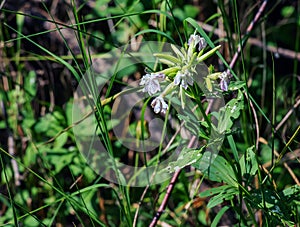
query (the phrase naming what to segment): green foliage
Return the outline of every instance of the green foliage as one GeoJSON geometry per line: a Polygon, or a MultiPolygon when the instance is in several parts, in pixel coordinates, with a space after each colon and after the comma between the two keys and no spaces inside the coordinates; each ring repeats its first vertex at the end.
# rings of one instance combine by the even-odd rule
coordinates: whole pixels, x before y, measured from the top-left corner
{"type": "Polygon", "coordinates": [[[300,223],[299,150],[299,60],[296,55],[299,51],[300,29],[299,6],[282,1],[267,2],[267,7],[254,26],[251,32],[245,35],[247,26],[251,23],[262,4],[255,1],[137,1],[133,0],[119,1],[97,0],[64,4],[59,1],[47,2],[28,1],[24,6],[13,5],[7,0],[0,8],[0,61],[0,226],[142,226],[149,225],[160,205],[168,198],[167,206],[162,213],[159,225],[164,226],[296,226],[300,223]],[[116,119],[112,118],[115,102],[121,95],[134,93],[141,98],[143,86],[138,84],[146,73],[157,87],[157,79],[161,89],[151,97],[142,98],[132,109],[116,119]],[[136,152],[124,145],[122,140],[117,138],[114,130],[125,118],[126,132],[132,136],[129,141],[141,149],[151,137],[156,137],[159,145],[148,152],[136,152]],[[170,176],[182,170],[171,194],[166,191],[169,181],[151,185],[152,176],[170,176]],[[93,140],[101,141],[108,153],[121,163],[105,159],[95,148],[83,146],[93,140]],[[128,166],[147,168],[157,166],[163,162],[165,167],[143,174],[137,169],[132,176],[126,172],[128,166]],[[142,55],[132,58],[113,50],[123,45],[130,50],[138,49],[142,55]],[[107,180],[108,170],[122,164],[129,164],[116,174],[116,184],[107,180]],[[137,188],[121,185],[127,181],[134,183],[139,180],[150,183],[145,187],[137,188]],[[244,47],[239,54],[236,64],[229,68],[229,64],[242,42],[244,47]],[[160,119],[161,135],[151,124],[153,118],[160,119]],[[86,74],[82,94],[75,92],[75,88],[86,74]],[[112,58],[118,58],[117,67],[106,70],[112,58]],[[209,102],[214,98],[219,101],[224,97],[224,104],[209,102]],[[170,50],[164,51],[164,43],[171,43],[170,50]],[[78,144],[73,129],[82,140],[78,144]],[[141,41],[151,41],[155,41],[142,46],[141,41]],[[142,64],[136,64],[132,59],[140,59],[142,64]],[[164,163],[174,153],[176,158],[164,163]],[[95,123],[88,117],[95,115],[95,123]],[[194,146],[186,146],[195,139],[194,146]]]}
{"type": "Polygon", "coordinates": [[[224,107],[220,108],[219,112],[213,112],[212,115],[216,117],[218,121],[217,131],[220,133],[229,132],[233,125],[233,120],[238,118],[239,117],[241,112],[244,108],[243,97],[241,90],[239,90],[236,98],[230,100],[224,107]]]}

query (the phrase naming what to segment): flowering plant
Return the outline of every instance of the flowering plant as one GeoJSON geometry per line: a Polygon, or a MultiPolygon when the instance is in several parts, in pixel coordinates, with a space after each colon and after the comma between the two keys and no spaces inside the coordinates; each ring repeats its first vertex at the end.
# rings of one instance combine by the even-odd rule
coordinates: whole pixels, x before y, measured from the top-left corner
{"type": "MultiPolygon", "coordinates": [[[[164,97],[171,92],[178,91],[179,97],[181,101],[181,105],[184,110],[185,103],[185,91],[194,84],[194,76],[197,75],[196,66],[214,54],[220,47],[220,45],[204,53],[207,44],[206,40],[195,33],[189,37],[187,44],[186,42],[183,47],[179,48],[174,45],[170,45],[174,53],[173,54],[159,53],[155,53],[154,56],[158,58],[159,61],[167,66],[167,68],[155,73],[148,73],[142,77],[140,84],[143,88],[142,91],[149,94],[150,96],[160,94],[152,101],[151,105],[154,109],[154,113],[165,113],[168,109],[168,104],[164,101],[164,97]],[[166,81],[168,85],[161,93],[161,82],[166,81]]],[[[209,91],[212,91],[212,84],[219,79],[220,81],[220,89],[227,92],[228,86],[228,77],[226,72],[221,73],[219,72],[214,74],[212,69],[205,78],[206,86],[209,91]]]]}

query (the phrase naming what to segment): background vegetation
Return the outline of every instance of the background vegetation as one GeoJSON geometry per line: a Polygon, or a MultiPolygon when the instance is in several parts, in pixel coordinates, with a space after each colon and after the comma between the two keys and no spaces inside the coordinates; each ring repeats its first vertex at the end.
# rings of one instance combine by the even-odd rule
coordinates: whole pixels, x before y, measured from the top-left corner
{"type": "MultiPolygon", "coordinates": [[[[117,0],[69,1],[50,1],[44,0],[16,1],[4,0],[0,6],[0,96],[0,146],[0,226],[148,226],[156,215],[159,207],[163,201],[167,201],[166,208],[159,218],[158,226],[214,226],[218,225],[293,226],[300,224],[300,206],[299,169],[300,141],[299,131],[300,77],[299,69],[300,53],[300,4],[297,0],[252,1],[222,0],[216,1],[156,1],[117,0]],[[168,182],[142,188],[126,187],[110,183],[94,172],[81,155],[76,145],[72,127],[72,106],[76,88],[82,75],[89,69],[91,59],[99,59],[99,55],[133,41],[165,41],[180,45],[198,28],[192,21],[197,21],[214,45],[221,45],[220,53],[224,60],[215,55],[205,61],[207,65],[212,64],[217,72],[226,70],[225,62],[230,63],[240,44],[244,46],[233,67],[234,81],[241,81],[243,85],[237,90],[224,93],[226,103],[237,99],[241,104],[240,114],[226,132],[226,137],[210,176],[202,172],[195,166],[186,166],[176,179],[171,196],[167,192],[168,182]],[[261,8],[263,10],[249,33],[248,28],[261,8]],[[163,27],[162,16],[167,23],[163,27]]],[[[112,80],[113,89],[102,95],[107,97],[118,93],[128,82],[140,79],[145,69],[137,67],[112,80]]],[[[132,155],[113,138],[113,134],[108,129],[103,133],[110,138],[112,151],[119,151],[119,158],[125,162],[134,163],[136,156],[132,155]]],[[[103,119],[108,119],[111,112],[110,105],[106,105],[102,114],[103,119]]],[[[135,130],[139,121],[133,118],[129,126],[135,130]]],[[[168,150],[174,151],[175,142],[168,150]]],[[[155,153],[146,158],[150,161],[155,153]]],[[[140,164],[145,162],[140,157],[140,164]]]]}

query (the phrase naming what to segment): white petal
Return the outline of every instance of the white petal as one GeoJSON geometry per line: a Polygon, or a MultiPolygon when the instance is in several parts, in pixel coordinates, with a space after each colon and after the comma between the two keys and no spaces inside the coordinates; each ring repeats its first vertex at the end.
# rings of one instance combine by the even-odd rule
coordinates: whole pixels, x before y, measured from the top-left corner
{"type": "Polygon", "coordinates": [[[220,88],[224,91],[228,91],[228,85],[226,79],[221,79],[220,84],[220,88]]]}
{"type": "Polygon", "coordinates": [[[207,45],[207,43],[205,39],[204,38],[200,38],[199,42],[199,46],[198,50],[200,51],[206,47],[207,45]]]}
{"type": "Polygon", "coordinates": [[[186,82],[186,78],[183,78],[181,81],[181,86],[186,90],[188,86],[186,82]]]}
{"type": "Polygon", "coordinates": [[[152,74],[153,79],[154,78],[158,78],[163,79],[165,78],[165,75],[161,73],[156,73],[152,74]]]}
{"type": "Polygon", "coordinates": [[[175,85],[179,85],[181,80],[182,74],[178,72],[175,77],[174,79],[174,83],[175,85]]]}
{"type": "Polygon", "coordinates": [[[188,42],[189,47],[192,43],[194,48],[200,41],[200,37],[201,36],[197,35],[192,34],[189,39],[188,42]]]}
{"type": "Polygon", "coordinates": [[[156,105],[154,107],[154,111],[155,113],[159,113],[161,110],[161,103],[160,102],[156,102],[156,105]]]}

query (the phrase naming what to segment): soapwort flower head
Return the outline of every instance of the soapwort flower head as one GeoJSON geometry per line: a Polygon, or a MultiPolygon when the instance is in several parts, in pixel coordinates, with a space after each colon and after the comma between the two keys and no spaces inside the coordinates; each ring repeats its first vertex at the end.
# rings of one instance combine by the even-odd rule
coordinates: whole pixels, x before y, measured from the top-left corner
{"type": "Polygon", "coordinates": [[[150,96],[155,94],[161,90],[160,86],[159,79],[164,79],[165,77],[165,75],[160,73],[150,73],[152,74],[147,74],[142,77],[140,84],[141,86],[145,86],[144,87],[142,91],[144,92],[148,92],[148,93],[150,96]]]}
{"type": "Polygon", "coordinates": [[[229,80],[228,75],[225,71],[221,73],[219,77],[220,79],[220,86],[221,90],[226,91],[228,91],[228,86],[229,80]]]}
{"type": "MultiPolygon", "coordinates": [[[[164,102],[163,98],[167,95],[179,88],[178,96],[179,96],[182,107],[184,110],[185,102],[185,94],[184,90],[187,90],[189,86],[193,86],[194,80],[193,76],[198,74],[196,69],[197,65],[205,60],[215,53],[221,46],[218,46],[204,53],[204,48],[208,45],[205,39],[195,33],[189,37],[188,42],[183,47],[179,48],[174,45],[169,46],[173,49],[173,54],[169,52],[154,53],[153,55],[162,63],[168,66],[168,67],[156,73],[147,74],[142,77],[140,84],[142,86],[144,86],[142,90],[143,92],[147,92],[150,96],[156,94],[161,91],[160,82],[161,79],[167,78],[166,82],[169,83],[159,96],[152,101],[151,105],[154,109],[154,113],[165,113],[169,106],[164,102]]],[[[222,79],[222,88],[227,89],[226,79],[222,79]]]]}
{"type": "Polygon", "coordinates": [[[207,43],[204,38],[203,38],[198,35],[192,34],[189,39],[188,41],[188,45],[192,47],[193,48],[195,48],[198,44],[198,50],[200,51],[206,47],[207,45],[207,43]]]}
{"type": "Polygon", "coordinates": [[[153,108],[155,113],[157,114],[160,113],[160,112],[165,114],[168,108],[168,104],[165,102],[161,96],[159,96],[155,98],[151,103],[152,108],[153,108]]]}
{"type": "Polygon", "coordinates": [[[193,85],[193,80],[194,82],[192,75],[192,73],[188,71],[187,71],[183,73],[180,71],[178,71],[174,79],[174,83],[175,85],[179,85],[183,87],[186,90],[188,87],[188,85],[193,85]]]}

